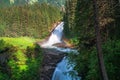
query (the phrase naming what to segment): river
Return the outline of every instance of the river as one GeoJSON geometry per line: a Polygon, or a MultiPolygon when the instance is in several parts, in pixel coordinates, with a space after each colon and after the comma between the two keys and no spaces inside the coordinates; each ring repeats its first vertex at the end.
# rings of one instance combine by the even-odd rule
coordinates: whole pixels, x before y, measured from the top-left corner
{"type": "MultiPolygon", "coordinates": [[[[77,72],[74,70],[75,64],[75,62],[70,62],[68,58],[70,57],[66,56],[61,60],[62,61],[58,63],[56,68],[53,74],[53,76],[51,80],[80,80],[80,77],[79,77],[77,72]]],[[[72,52],[76,54],[78,54],[77,50],[75,50],[68,48],[60,48],[52,45],[58,43],[62,43],[63,42],[62,39],[64,26],[63,28],[64,24],[64,22],[61,22],[53,31],[50,36],[47,42],[43,44],[42,43],[42,47],[47,48],[53,48],[62,52],[64,52],[68,53],[72,52]]]]}

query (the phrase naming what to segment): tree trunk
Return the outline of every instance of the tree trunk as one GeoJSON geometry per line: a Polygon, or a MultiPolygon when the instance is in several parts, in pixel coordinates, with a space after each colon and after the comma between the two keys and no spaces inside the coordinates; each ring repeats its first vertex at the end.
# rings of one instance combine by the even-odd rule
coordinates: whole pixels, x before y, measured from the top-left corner
{"type": "Polygon", "coordinates": [[[96,48],[97,48],[98,61],[101,75],[102,79],[103,80],[108,80],[108,78],[105,67],[103,57],[101,44],[101,40],[100,29],[98,28],[100,28],[98,14],[98,10],[97,1],[95,0],[93,0],[93,5],[94,13],[95,27],[95,31],[97,42],[96,48]]]}

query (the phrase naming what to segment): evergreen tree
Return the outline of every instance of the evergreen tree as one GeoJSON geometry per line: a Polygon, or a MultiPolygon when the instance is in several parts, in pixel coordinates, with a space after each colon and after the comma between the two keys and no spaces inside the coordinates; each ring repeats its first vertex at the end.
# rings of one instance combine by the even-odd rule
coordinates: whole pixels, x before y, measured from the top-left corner
{"type": "Polygon", "coordinates": [[[98,11],[97,1],[95,0],[93,0],[93,6],[94,12],[94,16],[95,20],[94,18],[95,22],[95,26],[96,40],[97,40],[96,43],[97,47],[98,61],[100,69],[102,80],[108,80],[108,78],[105,67],[104,62],[102,50],[101,43],[101,41],[100,28],[98,14],[99,9],[98,11]]]}
{"type": "MultiPolygon", "coordinates": [[[[73,9],[70,2],[75,1],[73,0],[68,0],[66,3],[66,12],[64,16],[65,26],[64,24],[65,29],[64,33],[65,31],[66,36],[72,32],[73,35],[73,32],[75,36],[71,36],[74,38],[79,42],[77,45],[77,47],[80,53],[76,56],[73,56],[72,60],[73,59],[77,62],[76,69],[78,71],[82,78],[82,80],[101,80],[101,78],[99,72],[100,72],[98,63],[97,52],[95,46],[97,44],[98,40],[96,40],[94,32],[94,14],[93,5],[92,1],[88,0],[77,0],[76,8],[74,7],[75,8],[75,12],[73,12],[73,13],[75,16],[73,20],[71,11],[73,10],[73,9]],[[74,23],[74,26],[70,26],[72,22],[73,25],[74,23]]],[[[120,38],[119,33],[120,35],[120,16],[119,18],[120,13],[120,9],[119,0],[106,0],[102,1],[100,0],[96,0],[96,3],[98,7],[97,9],[98,9],[97,13],[98,17],[100,32],[101,36],[102,46],[101,46],[103,50],[104,61],[107,73],[108,73],[109,80],[119,80],[120,78],[118,75],[120,72],[119,70],[118,72],[119,65],[114,61],[120,61],[120,59],[117,59],[118,56],[120,56],[119,51],[116,49],[120,48],[119,46],[120,38]],[[116,45],[117,44],[119,45],[116,45]]]]}
{"type": "Polygon", "coordinates": [[[76,9],[77,0],[68,0],[66,1],[66,12],[64,16],[64,17],[67,23],[65,23],[65,30],[67,30],[68,29],[68,31],[64,33],[69,34],[69,35],[73,36],[74,33],[74,26],[76,25],[74,24],[74,19],[75,19],[75,9],[76,9]],[[69,32],[69,30],[72,32],[69,32]],[[67,28],[67,29],[66,28],[67,28]],[[69,29],[68,28],[69,28],[69,29]]]}

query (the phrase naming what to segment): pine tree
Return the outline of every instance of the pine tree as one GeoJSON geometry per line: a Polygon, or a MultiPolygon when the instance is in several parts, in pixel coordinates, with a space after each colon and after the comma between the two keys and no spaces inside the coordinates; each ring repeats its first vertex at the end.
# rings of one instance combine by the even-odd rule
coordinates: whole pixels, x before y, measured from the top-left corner
{"type": "Polygon", "coordinates": [[[65,19],[66,21],[66,23],[65,23],[65,30],[67,30],[66,32],[66,34],[69,34],[70,36],[74,36],[74,26],[75,26],[74,21],[75,21],[74,19],[75,19],[76,4],[77,4],[77,0],[68,0],[66,1],[66,12],[64,16],[65,19]],[[70,29],[70,32],[69,32],[70,29]],[[68,28],[66,29],[66,28],[68,28]],[[68,29],[68,30],[67,29],[68,29]]]}
{"type": "Polygon", "coordinates": [[[97,45],[96,43],[97,47],[98,61],[100,69],[102,80],[108,80],[108,78],[105,67],[104,62],[102,50],[101,43],[101,39],[100,30],[99,19],[98,14],[98,10],[97,1],[95,0],[93,0],[94,16],[95,20],[95,28],[96,38],[97,42],[96,40],[97,45]]]}

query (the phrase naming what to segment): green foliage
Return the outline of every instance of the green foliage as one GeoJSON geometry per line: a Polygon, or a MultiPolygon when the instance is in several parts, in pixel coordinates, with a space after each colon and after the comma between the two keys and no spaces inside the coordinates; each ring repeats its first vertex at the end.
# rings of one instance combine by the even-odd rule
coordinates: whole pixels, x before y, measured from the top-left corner
{"type": "Polygon", "coordinates": [[[0,33],[2,36],[5,31],[6,25],[5,23],[4,23],[0,23],[0,33]]]}
{"type": "Polygon", "coordinates": [[[35,41],[35,39],[27,37],[23,37],[13,38],[4,37],[0,37],[0,39],[3,39],[5,41],[2,43],[6,43],[5,42],[11,45],[17,46],[21,49],[24,49],[28,47],[26,46],[33,46],[33,44],[35,41]]]}
{"type": "MultiPolygon", "coordinates": [[[[72,37],[74,39],[75,37],[75,41],[73,40],[73,44],[77,41],[77,47],[79,51],[80,54],[78,55],[72,55],[72,58],[70,58],[75,60],[77,64],[75,68],[79,73],[79,74],[82,78],[82,80],[101,80],[100,76],[100,72],[99,68],[98,61],[97,51],[95,47],[96,43],[95,33],[94,28],[94,21],[93,8],[93,4],[91,0],[77,0],[76,8],[74,7],[76,6],[71,6],[71,0],[68,0],[66,4],[66,12],[64,17],[65,25],[65,33],[68,37],[70,32],[73,36],[72,37]],[[70,27],[69,26],[73,24],[75,25],[70,27]],[[74,18],[72,15],[74,14],[74,18]],[[72,11],[73,13],[71,13],[72,11]],[[71,7],[68,7],[69,6],[71,7]],[[74,10],[76,11],[73,11],[74,10]]],[[[102,45],[103,49],[105,65],[109,79],[110,80],[119,80],[120,78],[118,74],[120,73],[119,69],[118,68],[120,67],[118,62],[120,62],[120,59],[117,57],[120,57],[120,50],[119,52],[120,46],[120,30],[120,16],[119,18],[120,10],[119,11],[120,7],[116,4],[120,1],[116,0],[117,1],[113,0],[110,2],[109,0],[101,1],[97,0],[99,22],[100,24],[100,29],[103,46],[102,45]]],[[[76,1],[74,0],[72,0],[74,4],[76,1]]],[[[71,37],[71,35],[69,36],[71,37]]]]}
{"type": "Polygon", "coordinates": [[[37,4],[37,3],[33,5],[30,5],[16,6],[0,8],[0,29],[3,29],[1,30],[0,31],[0,36],[13,37],[26,36],[38,38],[42,38],[48,35],[49,32],[54,23],[55,23],[61,19],[61,16],[60,11],[57,7],[49,5],[45,3],[41,4],[37,4]]]}
{"type": "Polygon", "coordinates": [[[120,78],[119,74],[120,74],[119,68],[120,66],[118,62],[120,62],[120,57],[119,59],[120,55],[120,40],[109,40],[111,41],[107,41],[105,45],[103,46],[103,50],[105,58],[105,62],[107,69],[109,78],[111,79],[109,80],[119,80],[120,78]]]}
{"type": "Polygon", "coordinates": [[[43,2],[47,3],[60,7],[64,5],[66,0],[37,0],[41,3],[45,3],[43,2]]]}
{"type": "Polygon", "coordinates": [[[7,46],[3,44],[5,44],[6,43],[2,40],[0,40],[0,51],[1,51],[7,46]]]}
{"type": "Polygon", "coordinates": [[[0,80],[22,80],[20,79],[25,80],[38,80],[39,78],[39,71],[42,59],[42,51],[39,45],[35,44],[34,43],[35,40],[28,38],[23,37],[21,38],[1,38],[0,41],[2,43],[2,47],[1,45],[0,47],[5,48],[7,47],[3,47],[6,45],[7,46],[9,45],[7,44],[12,45],[9,49],[10,50],[7,50],[1,53],[0,55],[4,55],[2,56],[8,55],[6,59],[5,57],[5,60],[4,65],[2,62],[4,58],[1,58],[0,56],[0,63],[3,65],[0,65],[0,72],[1,70],[0,75],[1,73],[0,78],[0,80]]]}
{"type": "Polygon", "coordinates": [[[2,39],[0,39],[0,53],[8,50],[13,46],[7,43],[2,39]]]}
{"type": "MultiPolygon", "coordinates": [[[[79,55],[76,55],[72,56],[72,60],[73,58],[77,63],[76,67],[75,67],[78,72],[79,72],[82,77],[83,80],[101,80],[100,77],[98,62],[97,56],[97,52],[95,47],[91,48],[89,51],[86,49],[81,51],[79,55]]],[[[118,62],[120,62],[120,40],[114,41],[116,40],[112,41],[110,40],[106,42],[102,47],[103,47],[104,59],[108,75],[109,79],[110,80],[118,80],[120,79],[119,75],[120,73],[119,68],[120,66],[118,62]]]]}
{"type": "Polygon", "coordinates": [[[1,0],[0,3],[0,7],[7,6],[7,7],[10,6],[10,1],[8,0],[1,0]]]}
{"type": "Polygon", "coordinates": [[[65,4],[65,0],[1,0],[0,3],[0,7],[4,7],[15,6],[13,5],[18,6],[28,4],[33,4],[37,3],[42,4],[43,3],[47,3],[51,5],[56,5],[54,6],[60,7],[64,5],[65,4]]]}
{"type": "Polygon", "coordinates": [[[77,46],[79,42],[79,40],[75,37],[70,39],[70,44],[73,44],[77,46]]]}
{"type": "Polygon", "coordinates": [[[65,27],[64,32],[67,37],[68,36],[75,36],[74,32],[75,22],[74,24],[75,18],[75,14],[76,8],[77,0],[67,0],[66,3],[66,13],[64,15],[64,20],[65,22],[64,29],[65,27]]]}

